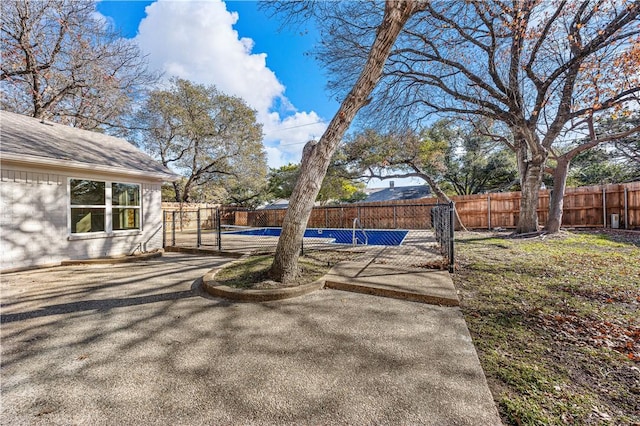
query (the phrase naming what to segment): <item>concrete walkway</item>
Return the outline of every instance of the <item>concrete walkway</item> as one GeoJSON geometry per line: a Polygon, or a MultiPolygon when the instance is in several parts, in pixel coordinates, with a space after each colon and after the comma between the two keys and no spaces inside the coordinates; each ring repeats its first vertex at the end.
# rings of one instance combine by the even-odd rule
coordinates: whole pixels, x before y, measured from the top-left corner
{"type": "Polygon", "coordinates": [[[26,424],[230,424],[255,425],[308,424],[352,424],[491,425],[501,424],[460,309],[334,290],[321,290],[298,298],[266,303],[233,303],[206,295],[200,288],[200,277],[228,259],[172,253],[134,264],[106,265],[79,265],[2,275],[1,424],[26,424]]]}
{"type": "Polygon", "coordinates": [[[341,290],[399,299],[445,306],[459,306],[459,300],[452,280],[448,272],[439,270],[430,270],[375,264],[371,262],[364,263],[352,262],[341,262],[332,268],[325,278],[325,288],[341,290]]]}

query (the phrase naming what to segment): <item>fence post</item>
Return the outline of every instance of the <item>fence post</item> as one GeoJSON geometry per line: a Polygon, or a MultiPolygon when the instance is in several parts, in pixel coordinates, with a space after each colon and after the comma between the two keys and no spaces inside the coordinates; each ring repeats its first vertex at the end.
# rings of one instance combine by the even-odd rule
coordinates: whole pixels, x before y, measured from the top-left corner
{"type": "Polygon", "coordinates": [[[455,203],[452,201],[450,201],[449,206],[449,222],[450,226],[449,237],[449,272],[452,273],[454,272],[455,261],[454,258],[454,249],[455,227],[455,203]]]}
{"type": "Polygon", "coordinates": [[[606,228],[607,220],[606,201],[606,189],[604,186],[602,190],[603,198],[603,228],[606,228]]]}
{"type": "Polygon", "coordinates": [[[175,246],[176,244],[176,213],[175,209],[172,213],[172,246],[175,246]]]}
{"type": "Polygon", "coordinates": [[[201,215],[199,207],[196,213],[197,227],[197,247],[199,248],[201,245],[201,215]]]}
{"type": "Polygon", "coordinates": [[[487,201],[488,219],[488,230],[490,231],[492,227],[491,226],[491,201],[490,194],[488,194],[487,197],[487,201]]]}
{"type": "Polygon", "coordinates": [[[222,251],[221,229],[221,216],[220,212],[218,208],[216,208],[216,226],[217,230],[218,250],[222,251]]]}
{"type": "Polygon", "coordinates": [[[397,229],[397,209],[395,204],[393,207],[393,228],[396,229],[397,229]]]}
{"type": "Polygon", "coordinates": [[[625,185],[624,190],[624,215],[625,229],[628,229],[628,189],[625,185]]]}
{"type": "Polygon", "coordinates": [[[166,211],[162,210],[162,222],[163,228],[162,241],[162,247],[165,248],[166,246],[166,211]]]}

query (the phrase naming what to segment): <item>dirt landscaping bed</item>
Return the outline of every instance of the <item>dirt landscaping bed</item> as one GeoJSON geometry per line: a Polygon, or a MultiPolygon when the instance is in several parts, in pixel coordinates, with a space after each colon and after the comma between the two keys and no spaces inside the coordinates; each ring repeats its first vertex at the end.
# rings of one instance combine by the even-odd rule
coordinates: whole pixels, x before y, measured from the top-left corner
{"type": "Polygon", "coordinates": [[[218,283],[230,287],[244,289],[273,289],[298,286],[310,283],[319,279],[329,271],[332,266],[341,261],[354,259],[355,254],[347,251],[314,251],[299,257],[299,273],[297,278],[292,282],[285,284],[271,280],[268,273],[273,261],[273,255],[258,255],[239,260],[228,265],[215,274],[215,278],[218,283]]]}
{"type": "Polygon", "coordinates": [[[640,419],[640,233],[599,230],[566,232],[551,236],[542,235],[531,238],[513,238],[507,233],[462,233],[457,236],[458,268],[453,280],[461,294],[463,312],[504,423],[518,425],[596,424],[639,425],[640,419]]]}

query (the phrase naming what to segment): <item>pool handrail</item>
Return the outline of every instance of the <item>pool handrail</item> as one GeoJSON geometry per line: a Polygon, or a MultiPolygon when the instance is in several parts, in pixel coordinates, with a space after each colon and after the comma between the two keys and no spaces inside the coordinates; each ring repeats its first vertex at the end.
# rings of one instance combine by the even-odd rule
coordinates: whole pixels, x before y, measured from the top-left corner
{"type": "Polygon", "coordinates": [[[353,221],[352,240],[352,245],[357,245],[358,240],[356,236],[356,224],[358,224],[360,229],[361,229],[365,238],[364,243],[364,245],[368,245],[368,236],[360,221],[359,217],[355,217],[353,221]]]}

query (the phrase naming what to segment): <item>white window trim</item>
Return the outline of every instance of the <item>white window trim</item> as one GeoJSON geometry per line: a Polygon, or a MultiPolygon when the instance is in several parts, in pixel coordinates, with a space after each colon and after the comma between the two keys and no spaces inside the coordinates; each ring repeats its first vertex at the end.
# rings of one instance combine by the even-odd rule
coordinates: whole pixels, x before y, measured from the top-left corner
{"type": "Polygon", "coordinates": [[[67,228],[68,240],[79,240],[99,238],[110,238],[120,236],[141,235],[143,232],[143,187],[141,183],[118,180],[108,180],[85,177],[74,177],[67,177],[67,189],[66,193],[67,203],[67,228]],[[114,183],[138,186],[140,206],[116,206],[116,208],[127,208],[139,210],[139,229],[117,230],[113,230],[113,226],[112,215],[113,211],[112,196],[112,184],[114,183]],[[72,233],[71,218],[71,208],[105,208],[105,231],[100,232],[72,233]],[[71,205],[71,180],[84,180],[105,183],[105,205],[71,205]]]}

